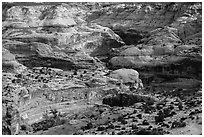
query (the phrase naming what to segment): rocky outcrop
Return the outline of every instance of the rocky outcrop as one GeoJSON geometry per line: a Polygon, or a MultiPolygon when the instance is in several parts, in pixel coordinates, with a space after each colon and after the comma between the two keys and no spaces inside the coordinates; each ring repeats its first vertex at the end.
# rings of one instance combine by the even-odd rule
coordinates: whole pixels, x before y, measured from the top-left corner
{"type": "Polygon", "coordinates": [[[119,56],[113,57],[110,61],[113,66],[118,66],[116,65],[127,66],[125,67],[131,66],[137,68],[145,66],[148,66],[148,64],[159,64],[157,65],[163,64],[163,61],[162,56],[166,56],[166,59],[173,55],[180,57],[185,56],[184,54],[180,54],[185,50],[187,50],[188,54],[192,54],[200,56],[201,47],[198,45],[190,45],[186,46],[180,43],[182,43],[182,42],[177,35],[174,28],[168,27],[164,27],[163,29],[161,28],[155,30],[150,32],[150,37],[142,39],[142,40],[144,44],[140,44],[135,46],[134,45],[127,47],[122,47],[119,51],[119,56]],[[195,49],[194,51],[191,49],[195,49]],[[122,63],[124,62],[125,64],[122,63]]]}
{"type": "Polygon", "coordinates": [[[17,61],[16,60],[14,55],[12,54],[7,50],[3,48],[2,49],[2,70],[6,72],[15,72],[19,73],[23,71],[25,69],[27,68],[21,64],[17,61]]]}
{"type": "Polygon", "coordinates": [[[142,69],[148,67],[151,69],[151,67],[164,66],[170,66],[187,58],[193,61],[201,59],[201,48],[200,44],[201,36],[201,21],[201,7],[200,3],[143,3],[138,3],[136,4],[132,3],[122,4],[120,5],[112,3],[109,3],[108,6],[103,7],[103,11],[110,11],[93,18],[93,20],[91,16],[88,19],[103,25],[109,27],[119,35],[125,41],[127,45],[133,45],[125,48],[117,49],[117,53],[110,59],[110,64],[115,68],[122,68],[120,67],[142,69]],[[184,45],[188,45],[189,49],[183,49],[178,52],[179,47],[184,47],[184,45]]]}
{"type": "Polygon", "coordinates": [[[49,9],[45,10],[41,16],[40,17],[41,20],[43,20],[43,27],[68,27],[76,25],[76,23],[73,18],[70,17],[70,13],[67,8],[61,5],[59,6],[54,6],[49,9]]]}
{"type": "MultiPolygon", "coordinates": [[[[88,19],[89,21],[96,22],[103,25],[103,26],[107,26],[117,31],[120,30],[120,31],[125,33],[126,32],[130,29],[134,30],[138,32],[142,31],[143,32],[148,32],[158,28],[160,28],[164,26],[168,26],[171,24],[178,29],[182,29],[184,28],[180,26],[184,26],[190,22],[197,20],[202,21],[200,20],[201,14],[201,4],[199,3],[180,3],[170,2],[168,3],[125,3],[119,4],[113,3],[109,3],[108,6],[102,6],[102,4],[100,8],[101,10],[105,14],[98,14],[98,16],[93,18],[92,18],[91,14],[88,19]]],[[[98,11],[93,11],[94,14],[98,11]]],[[[196,28],[198,27],[197,25],[196,28]]]]}
{"type": "MultiPolygon", "coordinates": [[[[197,39],[194,43],[199,43],[197,37],[200,37],[201,20],[199,10],[199,3],[192,4],[168,3],[161,3],[131,4],[131,3],[124,5],[111,4],[105,7],[99,4],[98,7],[94,5],[95,12],[100,6],[104,11],[108,10],[111,11],[97,16],[99,17],[92,19],[91,15],[86,21],[86,13],[90,12],[86,6],[82,8],[80,4],[73,6],[73,3],[68,4],[47,5],[25,6],[14,6],[7,10],[5,20],[3,23],[3,38],[12,41],[17,41],[20,45],[22,44],[29,45],[33,43],[46,44],[45,48],[40,49],[41,52],[48,53],[48,46],[51,53],[45,57],[50,59],[53,63],[55,59],[66,64],[63,69],[67,68],[67,64],[69,66],[81,68],[88,68],[95,65],[96,60],[92,57],[96,57],[103,61],[107,61],[111,58],[110,63],[116,67],[131,67],[138,68],[147,66],[150,64],[163,65],[163,59],[157,56],[171,55],[174,54],[174,50],[176,46],[180,46],[184,42],[194,44],[190,41],[197,39]],[[112,53],[113,49],[117,49],[124,45],[123,41],[128,45],[142,43],[139,47],[142,53],[132,50],[132,48],[120,53],[120,57],[112,53]],[[93,23],[93,22],[110,27],[108,28],[93,23]],[[190,29],[187,31],[188,25],[190,29]],[[125,23],[120,22],[125,20],[125,23]],[[136,53],[137,55],[132,55],[136,53]]],[[[34,60],[39,58],[39,62],[43,61],[36,55],[34,60]]],[[[41,64],[51,64],[48,62],[44,62],[41,64]]],[[[7,46],[3,45],[6,49],[10,50],[7,46]]],[[[26,57],[30,60],[32,60],[32,57],[26,57]]],[[[56,67],[58,65],[51,65],[56,67]]],[[[24,65],[27,63],[25,60],[24,65]]],[[[44,56],[39,56],[43,58],[44,56]]]]}
{"type": "Polygon", "coordinates": [[[97,63],[97,59],[94,57],[103,58],[108,58],[109,53],[111,50],[111,48],[116,48],[124,45],[123,40],[111,30],[109,28],[100,26],[96,24],[88,24],[82,19],[84,18],[82,12],[85,12],[85,7],[84,9],[80,7],[76,6],[72,6],[68,4],[59,4],[61,5],[30,6],[14,6],[7,11],[7,17],[3,23],[3,41],[4,39],[3,47],[7,49],[13,53],[17,56],[17,60],[24,65],[30,67],[36,67],[41,65],[45,66],[48,64],[52,64],[49,66],[66,69],[79,68],[91,68],[100,67],[100,62],[97,63]]]}
{"type": "MultiPolygon", "coordinates": [[[[166,122],[171,122],[173,119],[163,119],[166,117],[181,118],[177,115],[182,115],[184,111],[194,107],[201,108],[202,53],[202,48],[201,44],[202,36],[201,32],[202,28],[202,16],[200,3],[85,3],[62,3],[58,2],[52,3],[48,2],[44,3],[3,3],[2,40],[2,66],[3,70],[2,93],[3,125],[3,134],[27,134],[37,132],[36,134],[46,133],[41,130],[48,130],[47,133],[53,128],[59,129],[58,125],[65,124],[61,127],[63,135],[64,128],[69,122],[78,131],[83,134],[102,134],[106,133],[111,134],[161,134],[156,131],[153,133],[156,127],[169,126],[166,122]],[[143,127],[149,125],[149,128],[140,131],[137,127],[143,127]],[[155,121],[148,121],[155,118],[155,121]],[[176,100],[171,99],[176,96],[176,100]]],[[[173,127],[178,127],[174,124],[172,123],[173,127]]]]}
{"type": "Polygon", "coordinates": [[[160,74],[166,75],[169,74],[178,74],[174,70],[178,71],[182,76],[186,75],[188,78],[189,71],[191,71],[190,74],[195,74],[193,78],[197,77],[196,78],[200,79],[199,75],[201,71],[201,65],[198,65],[202,63],[201,56],[201,47],[202,46],[193,44],[189,45],[184,45],[178,36],[174,28],[168,27],[163,27],[165,28],[155,30],[150,32],[150,37],[142,39],[143,43],[143,44],[127,46],[125,47],[119,48],[115,56],[110,59],[110,63],[113,69],[114,68],[119,68],[123,67],[128,68],[133,68],[144,71],[146,69],[148,70],[146,71],[154,72],[157,68],[161,67],[160,74]],[[183,68],[183,74],[181,74],[179,68],[183,68]],[[176,69],[169,69],[167,68],[171,68],[176,64],[177,67],[173,67],[176,69]],[[196,70],[197,74],[193,73],[196,72],[193,69],[197,69],[196,70]],[[199,66],[200,67],[195,67],[195,66],[199,66]],[[189,62],[188,66],[187,62],[189,62]],[[190,68],[194,68],[191,70],[190,68]],[[188,67],[189,69],[187,70],[188,67]]]}

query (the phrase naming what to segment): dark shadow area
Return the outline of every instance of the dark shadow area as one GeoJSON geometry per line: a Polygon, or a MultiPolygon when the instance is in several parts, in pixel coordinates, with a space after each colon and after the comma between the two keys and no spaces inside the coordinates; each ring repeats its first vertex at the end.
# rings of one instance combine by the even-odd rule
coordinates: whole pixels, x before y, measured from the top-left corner
{"type": "Polygon", "coordinates": [[[136,45],[140,43],[140,40],[147,36],[147,32],[140,32],[136,30],[132,29],[126,30],[125,31],[121,29],[113,29],[114,32],[121,37],[126,44],[127,45],[136,45]]]}

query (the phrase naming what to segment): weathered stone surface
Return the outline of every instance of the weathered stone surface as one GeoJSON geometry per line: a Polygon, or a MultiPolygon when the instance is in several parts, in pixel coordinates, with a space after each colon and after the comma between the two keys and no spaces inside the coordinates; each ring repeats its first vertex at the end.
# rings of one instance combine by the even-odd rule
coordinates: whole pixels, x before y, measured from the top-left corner
{"type": "Polygon", "coordinates": [[[126,41],[132,41],[126,44],[130,45],[132,44],[134,45],[126,48],[117,49],[118,53],[111,58],[110,61],[112,68],[122,68],[120,67],[141,69],[146,68],[152,69],[152,67],[167,66],[171,66],[172,64],[176,64],[181,61],[184,59],[184,63],[185,61],[184,56],[190,60],[195,57],[195,60],[201,58],[201,49],[200,45],[201,33],[201,15],[200,13],[201,5],[193,3],[187,3],[183,4],[179,3],[172,3],[158,4],[146,3],[145,5],[141,4],[136,6],[129,4],[125,6],[121,5],[120,6],[112,4],[108,6],[109,8],[104,7],[104,11],[110,11],[101,15],[92,19],[92,22],[96,22],[104,26],[108,26],[126,41]],[[186,44],[188,48],[179,48],[181,47],[185,47],[186,44]],[[177,58],[173,59],[172,60],[172,56],[177,58]],[[196,45],[198,46],[191,46],[196,45]]]}
{"type": "Polygon", "coordinates": [[[65,7],[62,5],[58,6],[54,6],[51,8],[43,12],[43,14],[42,14],[40,19],[43,20],[43,27],[68,27],[76,25],[76,23],[72,17],[70,17],[71,15],[70,11],[65,7]]]}
{"type": "Polygon", "coordinates": [[[23,71],[25,69],[27,68],[21,64],[20,63],[16,61],[15,56],[12,54],[7,50],[3,48],[2,49],[2,70],[8,72],[19,72],[19,73],[23,71]]]}
{"type": "Polygon", "coordinates": [[[111,77],[122,81],[122,83],[137,83],[139,80],[139,74],[136,70],[130,69],[126,69],[122,68],[124,69],[119,69],[111,72],[109,76],[111,77]]]}
{"type": "Polygon", "coordinates": [[[81,16],[76,15],[85,10],[77,6],[76,7],[65,4],[59,5],[48,5],[44,7],[42,6],[27,7],[15,6],[9,9],[8,10],[7,18],[4,22],[4,35],[3,33],[4,42],[3,46],[7,49],[12,51],[16,55],[21,57],[16,59],[21,63],[26,66],[32,67],[39,66],[43,64],[48,65],[51,61],[51,66],[60,68],[60,66],[64,69],[77,68],[89,68],[100,67],[100,62],[96,63],[97,61],[92,57],[103,57],[108,58],[109,53],[111,50],[111,48],[116,48],[124,45],[123,41],[111,30],[109,28],[100,26],[96,24],[90,24],[78,19],[83,18],[83,14],[79,15],[81,16]],[[57,64],[56,60],[63,63],[68,65],[58,65],[57,64]],[[8,22],[11,22],[12,24],[8,26],[8,22]],[[32,60],[32,65],[28,62],[32,60]],[[17,14],[13,15],[15,10],[17,14]],[[18,19],[18,22],[13,22],[18,19]],[[77,9],[81,9],[78,12],[77,9]],[[33,16],[35,18],[29,18],[33,16]],[[27,53],[31,53],[30,55],[27,53]]]}
{"type": "Polygon", "coordinates": [[[183,45],[180,45],[181,41],[171,28],[167,27],[163,28],[165,29],[158,29],[151,32],[151,36],[147,39],[143,39],[146,44],[145,45],[129,46],[131,47],[125,49],[123,48],[119,49],[119,56],[117,56],[113,57],[110,61],[111,64],[116,67],[126,67],[141,68],[147,66],[157,66],[167,64],[172,64],[177,62],[177,60],[175,60],[175,62],[168,60],[173,56],[177,56],[177,58],[181,58],[182,60],[184,53],[183,54],[184,50],[187,50],[188,55],[189,54],[194,54],[199,56],[200,51],[200,47],[195,45],[191,45],[187,46],[183,45]]]}
{"type": "MultiPolygon", "coordinates": [[[[169,25],[176,29],[178,29],[178,33],[176,30],[176,34],[183,39],[182,36],[186,37],[190,35],[195,34],[199,31],[201,31],[197,28],[201,28],[201,9],[201,5],[198,3],[160,3],[162,4],[155,3],[137,4],[133,6],[132,4],[127,4],[126,6],[114,4],[113,3],[106,7],[100,7],[104,9],[103,14],[98,14],[98,16],[94,18],[93,19],[91,15],[88,19],[103,25],[104,26],[108,26],[115,30],[121,34],[121,37],[123,37],[122,34],[128,34],[125,32],[131,32],[128,30],[136,30],[136,32],[149,32],[158,28],[161,28],[165,26],[169,26],[169,25]]],[[[138,36],[134,36],[132,39],[134,42],[133,38],[135,39],[138,36]]],[[[131,34],[129,38],[131,39],[131,38],[131,34]]]]}
{"type": "MultiPolygon", "coordinates": [[[[196,128],[196,133],[200,135],[201,127],[198,122],[201,118],[202,99],[201,95],[202,65],[202,48],[201,44],[202,38],[202,21],[201,3],[88,3],[76,3],[46,2],[44,3],[3,3],[2,38],[3,55],[2,62],[3,71],[2,78],[2,86],[3,134],[116,134],[159,134],[178,133],[169,128],[170,122],[182,117],[187,114],[185,133],[194,134],[189,130],[196,128]]],[[[179,130],[175,125],[175,130],[179,130]]]]}

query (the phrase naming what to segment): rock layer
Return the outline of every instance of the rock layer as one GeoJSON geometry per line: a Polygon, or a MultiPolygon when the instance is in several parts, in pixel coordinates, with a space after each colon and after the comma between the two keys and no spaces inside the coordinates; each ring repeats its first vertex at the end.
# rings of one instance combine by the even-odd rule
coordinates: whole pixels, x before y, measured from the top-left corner
{"type": "Polygon", "coordinates": [[[3,35],[4,41],[3,47],[4,47],[21,58],[17,58],[20,62],[26,66],[33,67],[39,66],[51,64],[50,66],[59,68],[60,66],[64,69],[67,70],[74,67],[81,68],[85,68],[96,67],[97,61],[94,57],[106,57],[109,53],[112,48],[116,48],[124,45],[123,41],[113,31],[106,27],[104,27],[94,24],[88,24],[82,20],[83,16],[79,14],[84,10],[75,11],[80,7],[72,7],[66,4],[49,6],[23,6],[15,6],[7,10],[7,17],[3,24],[4,31],[3,35]],[[62,62],[60,65],[55,63],[62,62]],[[41,61],[40,65],[37,63],[41,61]],[[35,18],[29,18],[32,16],[35,18]],[[81,16],[76,16],[78,14],[81,16]]]}

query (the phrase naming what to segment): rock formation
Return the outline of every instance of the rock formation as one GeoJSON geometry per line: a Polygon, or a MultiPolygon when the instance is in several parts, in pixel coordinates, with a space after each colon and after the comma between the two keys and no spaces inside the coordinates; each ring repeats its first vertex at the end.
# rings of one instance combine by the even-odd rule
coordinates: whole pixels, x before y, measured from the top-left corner
{"type": "Polygon", "coordinates": [[[202,101],[202,4],[198,2],[169,2],[165,3],[159,2],[129,2],[125,3],[121,2],[114,3],[108,2],[42,2],[38,3],[32,2],[9,3],[5,2],[2,5],[2,112],[3,134],[98,134],[137,135],[146,134],[150,135],[175,134],[201,134],[202,101]]]}

